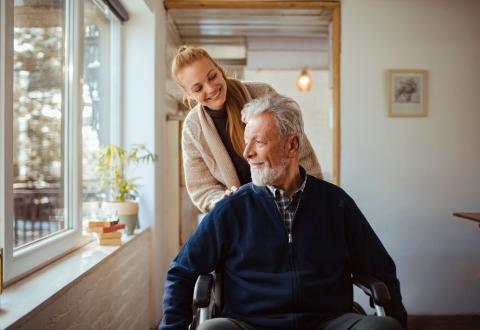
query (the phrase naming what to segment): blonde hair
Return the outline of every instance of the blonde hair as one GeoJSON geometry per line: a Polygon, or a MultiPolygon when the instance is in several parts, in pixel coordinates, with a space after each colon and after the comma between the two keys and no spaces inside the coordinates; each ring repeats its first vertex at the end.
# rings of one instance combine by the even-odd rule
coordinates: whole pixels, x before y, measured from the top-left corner
{"type": "Polygon", "coordinates": [[[245,145],[243,136],[245,125],[242,121],[240,113],[245,104],[249,101],[249,97],[246,93],[240,82],[236,80],[228,78],[225,71],[209,54],[205,49],[197,47],[184,45],[179,48],[172,63],[171,73],[177,84],[184,92],[184,103],[191,109],[194,105],[193,100],[187,97],[185,90],[178,77],[181,71],[195,62],[203,58],[209,59],[221,73],[226,82],[227,89],[225,106],[227,111],[227,130],[233,147],[237,154],[242,156],[245,145]]]}

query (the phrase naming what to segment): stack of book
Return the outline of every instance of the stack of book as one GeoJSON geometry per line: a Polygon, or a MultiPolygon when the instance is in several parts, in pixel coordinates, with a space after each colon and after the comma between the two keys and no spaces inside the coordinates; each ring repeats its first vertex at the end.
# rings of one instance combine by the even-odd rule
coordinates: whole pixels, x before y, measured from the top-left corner
{"type": "Polygon", "coordinates": [[[100,245],[122,245],[122,239],[121,241],[122,234],[121,230],[125,229],[125,224],[119,224],[118,221],[89,221],[88,226],[88,231],[96,234],[98,238],[100,245]]]}

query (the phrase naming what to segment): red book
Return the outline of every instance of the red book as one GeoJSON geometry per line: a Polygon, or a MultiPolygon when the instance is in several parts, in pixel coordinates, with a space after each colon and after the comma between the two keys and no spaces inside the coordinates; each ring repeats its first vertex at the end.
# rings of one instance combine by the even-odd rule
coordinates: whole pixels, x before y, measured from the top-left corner
{"type": "Polygon", "coordinates": [[[104,233],[113,232],[119,230],[120,230],[125,228],[125,224],[114,224],[116,225],[112,225],[109,227],[103,227],[98,230],[102,233],[104,233]]]}

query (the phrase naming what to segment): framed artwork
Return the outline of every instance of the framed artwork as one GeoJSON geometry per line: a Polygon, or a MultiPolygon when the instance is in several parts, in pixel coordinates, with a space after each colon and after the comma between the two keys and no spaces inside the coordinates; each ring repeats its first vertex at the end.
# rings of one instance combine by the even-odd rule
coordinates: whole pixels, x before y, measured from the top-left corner
{"type": "Polygon", "coordinates": [[[392,69],[387,71],[388,115],[391,117],[423,117],[427,116],[428,110],[428,70],[408,69],[392,69]]]}

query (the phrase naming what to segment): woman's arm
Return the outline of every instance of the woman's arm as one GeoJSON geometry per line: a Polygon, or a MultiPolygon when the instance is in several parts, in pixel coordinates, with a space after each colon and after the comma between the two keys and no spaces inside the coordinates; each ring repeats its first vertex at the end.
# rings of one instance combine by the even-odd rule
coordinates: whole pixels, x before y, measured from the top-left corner
{"type": "Polygon", "coordinates": [[[306,135],[304,135],[301,145],[300,150],[299,161],[301,166],[306,170],[307,174],[311,175],[319,179],[323,179],[323,174],[319,162],[311,145],[306,135]]]}
{"type": "Polygon", "coordinates": [[[182,134],[183,165],[187,190],[192,201],[199,210],[205,213],[209,212],[214,206],[217,201],[223,198],[227,187],[222,184],[211,174],[210,170],[206,164],[202,154],[198,147],[199,139],[194,136],[191,128],[184,126],[182,134]]]}
{"type": "Polygon", "coordinates": [[[270,93],[276,93],[275,89],[268,84],[260,82],[243,82],[243,84],[247,89],[252,99],[255,99],[270,93]]]}

